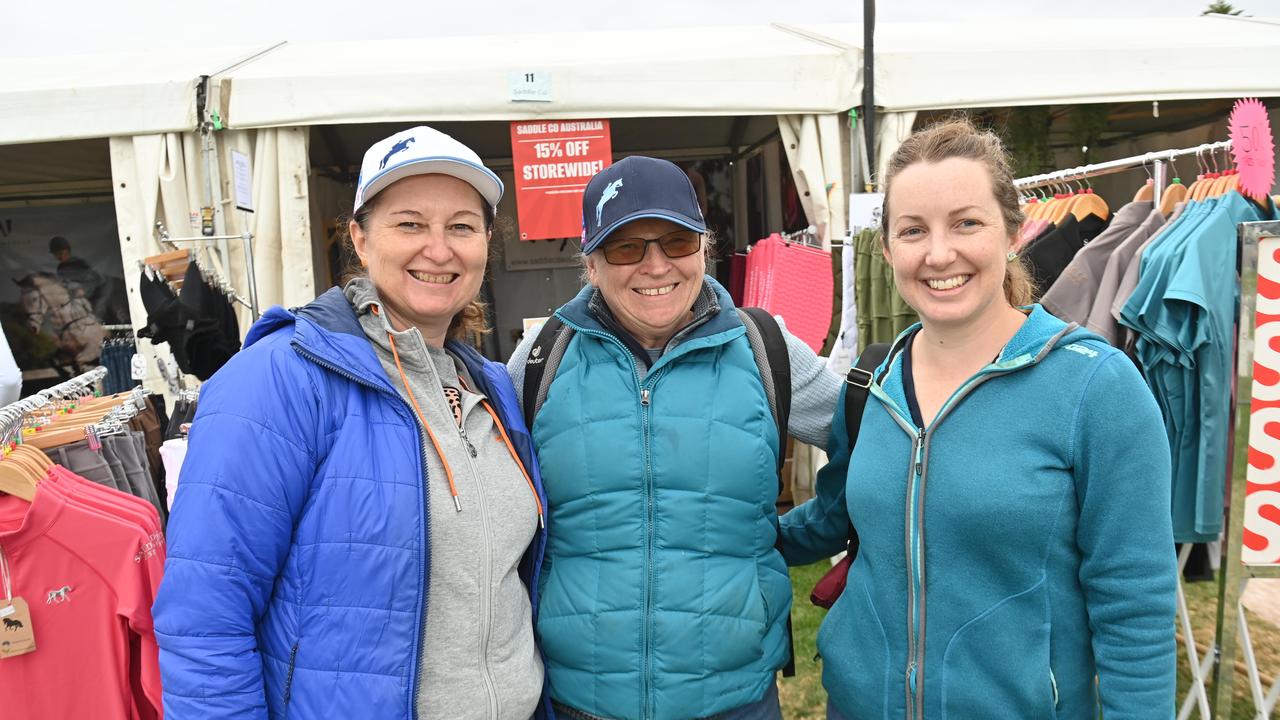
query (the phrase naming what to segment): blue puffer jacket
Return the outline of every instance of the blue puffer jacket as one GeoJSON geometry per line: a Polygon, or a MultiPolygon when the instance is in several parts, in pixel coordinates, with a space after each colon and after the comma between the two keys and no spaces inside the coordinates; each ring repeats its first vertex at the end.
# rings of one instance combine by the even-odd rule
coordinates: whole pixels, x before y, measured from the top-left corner
{"type": "MultiPolygon", "coordinates": [[[[336,287],[295,313],[272,307],[250,331],[245,348],[204,386],[169,528],[167,570],[153,611],[160,648],[165,711],[168,718],[413,718],[430,551],[420,434],[411,409],[389,382],[347,299],[336,287]]],[[[540,476],[505,366],[486,361],[469,347],[451,342],[449,349],[463,360],[481,392],[489,398],[542,496],[540,476]]],[[[545,547],[545,532],[539,532],[519,568],[538,618],[537,580],[545,547]]]]}
{"type": "Polygon", "coordinates": [[[643,378],[631,353],[588,309],[593,289],[588,287],[556,314],[575,330],[532,428],[548,490],[550,539],[538,627],[554,699],[579,710],[607,718],[684,718],[708,716],[760,700],[788,658],[786,623],[792,595],[784,560],[775,548],[778,434],[745,330],[723,288],[707,279],[717,298],[704,322],[678,337],[643,378]]]}
{"type": "Polygon", "coordinates": [[[1106,720],[1173,717],[1175,695],[1175,569],[1170,510],[1170,455],[1156,401],[1129,359],[1093,334],[1064,324],[1037,306],[997,359],[960,386],[925,429],[915,427],[905,401],[900,338],[871,388],[851,461],[842,404],[834,422],[830,464],[819,473],[816,498],[782,517],[783,551],[792,563],[810,562],[841,547],[851,518],[862,542],[844,591],[821,625],[817,643],[824,662],[823,679],[833,704],[850,720],[893,718],[1047,718],[1097,720],[1099,700],[1106,720]]]}

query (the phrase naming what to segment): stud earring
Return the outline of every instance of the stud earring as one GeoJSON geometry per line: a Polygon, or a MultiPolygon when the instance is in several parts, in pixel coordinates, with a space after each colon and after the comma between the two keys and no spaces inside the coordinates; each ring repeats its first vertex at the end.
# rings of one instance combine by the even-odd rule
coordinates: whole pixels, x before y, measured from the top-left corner
{"type": "Polygon", "coordinates": [[[1007,254],[1007,262],[1014,262],[1018,257],[1017,253],[1013,251],[1009,251],[1007,254]]]}

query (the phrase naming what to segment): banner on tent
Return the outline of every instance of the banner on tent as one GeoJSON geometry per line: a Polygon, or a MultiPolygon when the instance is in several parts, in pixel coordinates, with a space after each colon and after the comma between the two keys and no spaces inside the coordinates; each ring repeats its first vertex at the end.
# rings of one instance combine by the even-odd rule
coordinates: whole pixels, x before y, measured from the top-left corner
{"type": "Polygon", "coordinates": [[[568,121],[516,121],[510,125],[520,240],[536,240],[580,237],[582,232],[581,211],[582,194],[591,177],[612,163],[610,125],[608,120],[572,120],[568,121]]]}
{"type": "Polygon", "coordinates": [[[1242,561],[1252,565],[1280,565],[1280,257],[1280,237],[1262,237],[1258,246],[1258,288],[1256,300],[1256,328],[1254,338],[1254,357],[1245,506],[1243,525],[1242,561]]]}
{"type": "Polygon", "coordinates": [[[25,371],[53,368],[73,368],[96,364],[106,332],[101,325],[130,323],[114,204],[110,203],[5,208],[0,211],[0,323],[20,368],[25,371]]]}

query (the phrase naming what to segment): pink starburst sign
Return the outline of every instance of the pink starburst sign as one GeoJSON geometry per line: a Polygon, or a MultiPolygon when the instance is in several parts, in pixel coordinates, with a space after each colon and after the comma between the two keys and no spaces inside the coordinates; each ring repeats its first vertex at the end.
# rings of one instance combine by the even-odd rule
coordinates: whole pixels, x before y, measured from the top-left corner
{"type": "Polygon", "coordinates": [[[1274,142],[1266,108],[1258,99],[1247,98],[1236,101],[1229,119],[1228,127],[1232,144],[1232,151],[1240,178],[1238,187],[1245,194],[1261,202],[1269,193],[1274,183],[1274,142]]]}

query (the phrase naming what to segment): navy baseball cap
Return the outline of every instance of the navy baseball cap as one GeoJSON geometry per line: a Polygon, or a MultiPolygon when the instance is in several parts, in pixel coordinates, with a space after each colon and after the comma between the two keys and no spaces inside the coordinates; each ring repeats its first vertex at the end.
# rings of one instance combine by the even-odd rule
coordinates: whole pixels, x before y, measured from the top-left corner
{"type": "Polygon", "coordinates": [[[597,173],[588,183],[583,196],[583,230],[582,247],[584,255],[593,252],[614,230],[633,220],[644,218],[664,219],[699,233],[706,233],[706,226],[693,186],[684,171],[669,161],[641,156],[629,156],[597,173]]]}

